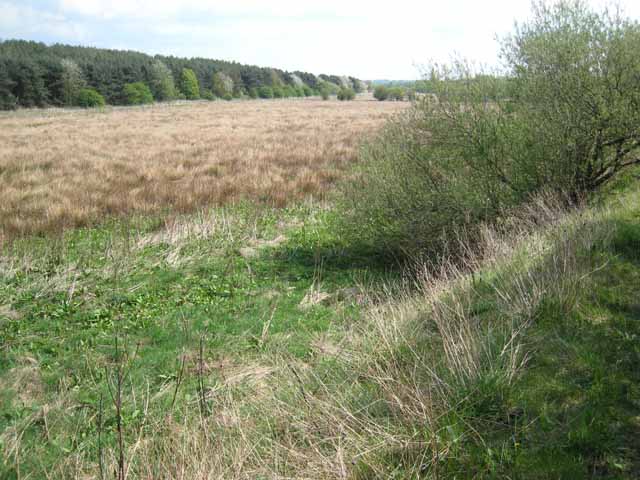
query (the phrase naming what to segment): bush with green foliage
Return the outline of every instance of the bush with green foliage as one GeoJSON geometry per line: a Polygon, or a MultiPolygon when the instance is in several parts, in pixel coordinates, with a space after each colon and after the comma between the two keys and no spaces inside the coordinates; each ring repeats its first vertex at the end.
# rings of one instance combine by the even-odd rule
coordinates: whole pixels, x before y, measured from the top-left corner
{"type": "Polygon", "coordinates": [[[61,67],[62,71],[61,78],[62,100],[64,105],[70,106],[77,103],[77,96],[81,89],[86,87],[86,83],[82,71],[76,62],[70,59],[66,59],[61,60],[61,67]]]}
{"type": "Polygon", "coordinates": [[[392,100],[399,101],[403,101],[405,97],[405,90],[401,87],[393,87],[389,89],[388,90],[388,98],[392,100]]]}
{"type": "Polygon", "coordinates": [[[343,88],[345,87],[341,88],[337,95],[338,100],[343,101],[350,101],[355,99],[356,94],[354,90],[349,88],[343,88]]]}
{"type": "Polygon", "coordinates": [[[373,95],[376,100],[382,101],[387,100],[389,97],[389,90],[383,85],[377,85],[379,86],[375,87],[373,95]]]}
{"type": "Polygon", "coordinates": [[[234,91],[234,83],[232,78],[228,75],[222,72],[216,72],[212,78],[212,90],[215,95],[220,98],[224,98],[228,95],[232,95],[234,91]]]}
{"type": "Polygon", "coordinates": [[[331,91],[328,85],[324,82],[320,84],[319,91],[320,97],[321,95],[322,100],[327,101],[330,97],[331,91]]]}
{"type": "Polygon", "coordinates": [[[303,89],[303,93],[305,97],[309,97],[314,95],[314,91],[309,86],[305,85],[301,88],[303,89]]]}
{"type": "Polygon", "coordinates": [[[214,101],[216,98],[216,96],[210,91],[212,90],[205,89],[201,91],[200,96],[202,99],[210,101],[214,101]]]}
{"type": "Polygon", "coordinates": [[[173,76],[171,71],[161,60],[155,60],[151,66],[149,73],[149,85],[155,99],[159,101],[167,101],[176,98],[176,89],[173,76]]]}
{"type": "Polygon", "coordinates": [[[199,83],[194,71],[188,68],[183,68],[181,75],[181,90],[182,92],[188,100],[195,100],[200,98],[200,88],[199,83]]]}
{"type": "MultiPolygon", "coordinates": [[[[518,163],[526,167],[522,173],[508,175],[505,181],[513,183],[512,188],[521,191],[531,186],[551,185],[555,188],[568,188],[571,192],[592,190],[609,179],[620,170],[639,162],[640,130],[640,24],[622,17],[616,12],[597,13],[583,3],[560,2],[556,5],[537,4],[532,22],[519,26],[514,33],[503,42],[502,56],[511,69],[510,81],[506,86],[506,99],[501,102],[498,111],[486,117],[493,122],[502,121],[510,128],[509,137],[495,144],[493,149],[503,149],[503,142],[517,143],[521,149],[512,154],[518,163]],[[523,187],[518,177],[526,174],[528,180],[523,187]]],[[[499,83],[494,86],[498,95],[503,85],[499,83]]]]}
{"type": "Polygon", "coordinates": [[[289,85],[285,85],[282,90],[283,90],[283,94],[284,98],[296,97],[296,91],[293,87],[289,85]]]}
{"type": "Polygon", "coordinates": [[[284,96],[284,91],[282,87],[278,86],[274,86],[272,89],[273,94],[273,98],[283,98],[284,96]]]}
{"type": "Polygon", "coordinates": [[[272,88],[267,86],[262,86],[257,89],[257,93],[259,97],[260,98],[265,99],[269,99],[274,98],[274,93],[272,88]]]}
{"type": "Polygon", "coordinates": [[[77,105],[84,108],[101,107],[105,106],[105,99],[99,92],[94,89],[90,88],[84,88],[79,91],[77,95],[76,101],[77,105]]]}
{"type": "MultiPolygon", "coordinates": [[[[595,13],[582,3],[561,1],[551,6],[544,3],[535,3],[533,20],[518,27],[514,34],[502,41],[502,55],[509,68],[505,89],[505,77],[476,73],[464,61],[432,70],[429,81],[433,92],[391,123],[377,140],[364,149],[360,173],[346,190],[345,206],[355,234],[388,251],[413,255],[453,248],[452,237],[458,229],[473,230],[481,222],[496,222],[503,212],[521,204],[543,190],[562,191],[574,199],[602,184],[622,169],[640,162],[640,55],[640,28],[638,24],[607,13],[595,13]]],[[[384,100],[384,87],[376,87],[376,98],[384,100]]]]}
{"type": "Polygon", "coordinates": [[[132,105],[150,104],[154,101],[152,93],[148,86],[142,82],[136,82],[134,83],[127,84],[124,86],[123,93],[127,104],[132,105]]]}

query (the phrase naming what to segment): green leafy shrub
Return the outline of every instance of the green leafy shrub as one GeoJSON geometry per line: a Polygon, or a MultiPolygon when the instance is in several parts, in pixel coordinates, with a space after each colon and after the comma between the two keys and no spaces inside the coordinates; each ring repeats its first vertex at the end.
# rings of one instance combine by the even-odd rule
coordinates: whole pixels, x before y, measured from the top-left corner
{"type": "Polygon", "coordinates": [[[272,90],[273,92],[273,98],[283,98],[284,96],[284,92],[282,87],[278,86],[274,86],[272,90]]]}
{"type": "Polygon", "coordinates": [[[61,79],[62,101],[64,105],[72,105],[77,103],[77,97],[78,93],[81,89],[86,87],[86,82],[82,70],[75,61],[66,58],[61,60],[61,79]]]}
{"type": "Polygon", "coordinates": [[[181,76],[181,89],[186,99],[191,100],[197,100],[200,96],[200,89],[198,80],[196,75],[194,71],[187,68],[183,68],[181,76]]]}
{"type": "Polygon", "coordinates": [[[405,90],[401,87],[394,87],[389,89],[388,90],[388,98],[392,100],[399,101],[403,101],[405,97],[405,90]]]}
{"type": "Polygon", "coordinates": [[[274,93],[272,88],[267,86],[262,86],[258,88],[257,92],[259,97],[263,99],[269,99],[274,98],[274,93]]]}
{"type": "Polygon", "coordinates": [[[214,101],[216,98],[216,97],[211,90],[205,89],[201,92],[201,94],[200,95],[202,99],[210,101],[214,101]]]}
{"type": "Polygon", "coordinates": [[[84,108],[101,107],[105,106],[105,99],[99,92],[94,89],[90,88],[84,88],[79,91],[77,95],[77,105],[84,108]]]}
{"type": "Polygon", "coordinates": [[[151,66],[149,73],[149,82],[154,98],[160,101],[165,101],[175,99],[177,94],[173,76],[171,70],[161,60],[155,60],[151,66]]]}
{"type": "Polygon", "coordinates": [[[234,97],[233,96],[231,93],[226,93],[222,98],[227,101],[229,101],[233,100],[234,97]]]}
{"type": "Polygon", "coordinates": [[[234,83],[232,78],[228,75],[222,72],[216,72],[213,76],[212,81],[213,89],[213,93],[218,97],[226,99],[227,95],[232,96],[234,89],[234,83]]]}
{"type": "Polygon", "coordinates": [[[305,97],[309,97],[314,95],[314,92],[309,86],[305,85],[301,88],[303,89],[303,93],[305,97]]]}
{"type": "MultiPolygon", "coordinates": [[[[331,95],[337,95],[340,89],[337,85],[331,82],[326,80],[318,81],[318,90],[323,100],[328,100],[331,95]]],[[[335,79],[338,80],[338,78],[335,79]]]]}
{"type": "Polygon", "coordinates": [[[249,98],[254,99],[258,98],[258,89],[254,87],[253,87],[249,89],[248,94],[249,98]]]}
{"type": "Polygon", "coordinates": [[[123,93],[127,104],[132,105],[148,104],[153,103],[154,99],[151,91],[147,85],[142,82],[136,82],[134,83],[126,84],[123,89],[123,93]]]}
{"type": "MultiPolygon", "coordinates": [[[[431,93],[389,124],[377,140],[364,147],[359,175],[345,189],[345,215],[355,237],[364,238],[386,251],[411,255],[438,253],[455,248],[451,238],[461,229],[471,232],[482,222],[495,222],[506,211],[527,201],[535,194],[548,190],[565,192],[576,198],[600,185],[622,169],[640,162],[640,81],[640,25],[614,16],[594,13],[581,3],[560,2],[551,6],[541,3],[535,6],[533,20],[502,41],[502,54],[510,69],[507,78],[475,72],[464,62],[433,69],[429,79],[431,93]]],[[[389,90],[377,86],[375,96],[380,100],[387,98],[389,90]]]]}
{"type": "Polygon", "coordinates": [[[387,100],[389,97],[389,91],[386,86],[380,85],[376,87],[375,87],[373,95],[376,100],[382,101],[387,100]]]}
{"type": "Polygon", "coordinates": [[[337,95],[338,100],[343,101],[349,101],[354,100],[356,95],[354,90],[349,88],[343,88],[345,87],[341,88],[337,95]]]}
{"type": "MultiPolygon", "coordinates": [[[[640,134],[638,128],[640,122],[640,24],[609,12],[597,13],[582,3],[562,2],[554,5],[536,4],[531,22],[518,26],[515,32],[503,41],[502,54],[511,71],[505,99],[497,113],[486,116],[495,121],[503,121],[510,129],[508,141],[519,146],[516,157],[535,188],[544,185],[567,189],[571,192],[592,190],[608,180],[620,170],[639,162],[640,134]]],[[[513,182],[517,180],[510,174],[506,180],[513,182]]],[[[501,144],[497,142],[496,148],[503,148],[501,144]]]]}

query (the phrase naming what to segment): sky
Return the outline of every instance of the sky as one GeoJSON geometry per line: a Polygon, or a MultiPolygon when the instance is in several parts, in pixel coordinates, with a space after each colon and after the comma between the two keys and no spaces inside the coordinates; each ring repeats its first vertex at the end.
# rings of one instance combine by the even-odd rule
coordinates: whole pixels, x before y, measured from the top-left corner
{"type": "MultiPolygon", "coordinates": [[[[204,0],[0,0],[0,39],[18,38],[38,41],[141,51],[145,53],[220,59],[255,65],[310,72],[353,76],[363,79],[419,79],[424,66],[430,62],[445,62],[454,55],[488,65],[496,65],[498,47],[495,39],[510,32],[515,20],[525,20],[530,10],[530,0],[384,0],[230,0],[224,1],[204,0]]],[[[619,0],[619,4],[627,16],[640,20],[640,0],[619,0]]],[[[588,0],[590,4],[600,8],[607,0],[588,0]]]]}

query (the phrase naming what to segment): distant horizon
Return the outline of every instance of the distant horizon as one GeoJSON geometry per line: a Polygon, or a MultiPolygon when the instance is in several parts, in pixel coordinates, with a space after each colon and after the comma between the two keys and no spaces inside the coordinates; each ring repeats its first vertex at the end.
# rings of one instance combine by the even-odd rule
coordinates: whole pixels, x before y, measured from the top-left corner
{"type": "MultiPolygon", "coordinates": [[[[527,20],[530,10],[530,0],[495,0],[489,5],[471,0],[452,0],[444,4],[426,2],[419,4],[405,0],[382,6],[359,0],[348,2],[326,0],[320,4],[287,0],[274,0],[268,4],[257,0],[241,0],[225,5],[205,0],[137,0],[0,0],[0,38],[32,40],[50,45],[56,43],[190,58],[201,57],[285,70],[353,76],[362,79],[415,80],[421,78],[420,67],[433,61],[445,62],[455,55],[470,59],[484,65],[497,66],[499,62],[496,39],[510,32],[515,21],[527,20]]],[[[640,19],[640,2],[620,0],[619,4],[629,18],[640,19]]],[[[598,8],[610,2],[606,0],[589,0],[588,4],[598,8]]]]}

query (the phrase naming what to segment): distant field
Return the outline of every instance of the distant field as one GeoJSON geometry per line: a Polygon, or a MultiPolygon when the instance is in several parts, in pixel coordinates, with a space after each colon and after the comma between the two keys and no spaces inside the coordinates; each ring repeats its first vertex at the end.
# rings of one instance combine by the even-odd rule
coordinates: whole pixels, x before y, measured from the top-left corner
{"type": "Polygon", "coordinates": [[[321,197],[356,157],[357,147],[364,137],[377,129],[388,116],[406,107],[407,103],[377,102],[367,98],[352,102],[321,101],[316,99],[230,102],[160,105],[143,108],[108,108],[103,111],[66,110],[32,110],[0,115],[0,183],[2,190],[0,209],[0,242],[20,235],[48,232],[92,223],[105,216],[163,211],[189,212],[205,206],[224,204],[242,197],[277,206],[308,196],[321,197]]]}

